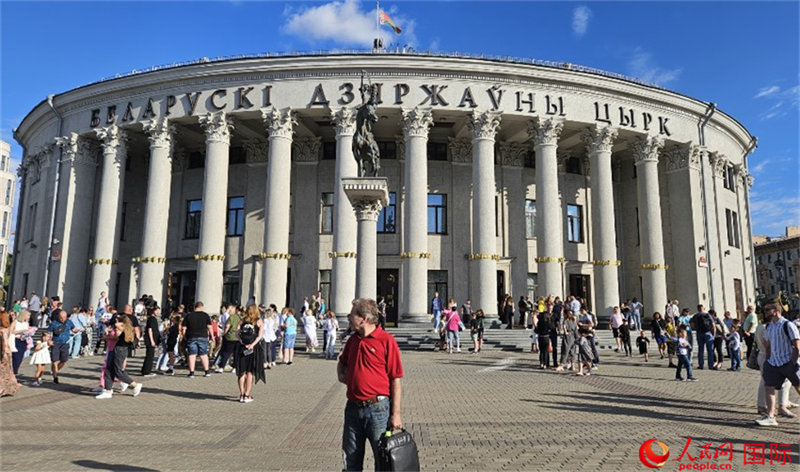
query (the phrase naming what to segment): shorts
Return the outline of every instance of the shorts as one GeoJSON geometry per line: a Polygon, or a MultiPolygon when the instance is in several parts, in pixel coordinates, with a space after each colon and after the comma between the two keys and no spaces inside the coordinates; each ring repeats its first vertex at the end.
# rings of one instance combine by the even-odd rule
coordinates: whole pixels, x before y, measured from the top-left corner
{"type": "Polygon", "coordinates": [[[772,365],[768,362],[765,362],[762,369],[762,377],[766,386],[780,389],[784,381],[788,379],[791,384],[795,387],[800,386],[800,377],[797,376],[800,371],[800,364],[789,362],[777,367],[772,365]]]}
{"type": "Polygon", "coordinates": [[[618,338],[619,336],[619,328],[612,328],[613,336],[614,338],[618,338]]]}
{"type": "Polygon", "coordinates": [[[483,339],[483,332],[481,331],[477,331],[470,334],[473,341],[478,341],[483,339]]]}
{"type": "Polygon", "coordinates": [[[186,347],[189,355],[207,355],[209,351],[209,340],[206,338],[188,338],[186,347]]]}
{"type": "Polygon", "coordinates": [[[284,334],[283,344],[283,348],[286,349],[293,349],[295,344],[296,336],[296,334],[284,334]]]}
{"type": "Polygon", "coordinates": [[[666,342],[666,337],[663,335],[657,335],[656,334],[655,339],[658,344],[665,344],[666,342]]]}
{"type": "Polygon", "coordinates": [[[52,363],[61,362],[67,362],[70,357],[70,347],[68,343],[55,343],[50,347],[51,361],[52,363]]]}

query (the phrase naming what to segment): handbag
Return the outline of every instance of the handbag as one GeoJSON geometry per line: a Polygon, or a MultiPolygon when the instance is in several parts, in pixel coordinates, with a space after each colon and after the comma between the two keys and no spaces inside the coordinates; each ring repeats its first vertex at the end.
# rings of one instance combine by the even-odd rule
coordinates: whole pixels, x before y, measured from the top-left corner
{"type": "Polygon", "coordinates": [[[392,431],[388,431],[380,437],[378,455],[377,459],[378,463],[376,470],[387,471],[419,471],[420,467],[417,446],[411,434],[404,429],[393,434],[392,431]]]}
{"type": "Polygon", "coordinates": [[[756,342],[753,342],[753,346],[747,359],[746,366],[747,368],[755,370],[760,370],[760,367],[758,363],[759,348],[756,342]]]}

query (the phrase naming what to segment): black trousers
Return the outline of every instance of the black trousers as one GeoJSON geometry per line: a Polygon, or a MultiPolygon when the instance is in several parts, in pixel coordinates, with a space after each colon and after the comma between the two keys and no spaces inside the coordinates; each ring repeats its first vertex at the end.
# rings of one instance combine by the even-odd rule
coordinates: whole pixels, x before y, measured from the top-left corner
{"type": "Polygon", "coordinates": [[[129,384],[133,383],[133,379],[128,374],[123,367],[125,360],[128,356],[128,348],[123,346],[124,347],[116,347],[108,360],[107,367],[104,376],[104,388],[111,391],[115,377],[121,381],[129,384]]]}
{"type": "Polygon", "coordinates": [[[147,345],[146,348],[144,361],[142,365],[141,373],[143,376],[152,373],[153,366],[155,354],[155,346],[151,346],[147,345]]]}
{"type": "Polygon", "coordinates": [[[559,335],[555,332],[550,332],[550,343],[553,349],[552,356],[553,366],[557,368],[559,364],[558,359],[558,341],[559,335]]]}
{"type": "Polygon", "coordinates": [[[550,339],[549,335],[547,336],[538,336],[539,356],[540,366],[549,367],[550,365],[550,352],[548,352],[548,348],[550,345],[550,339]]]}
{"type": "Polygon", "coordinates": [[[225,368],[227,365],[231,356],[235,354],[236,348],[239,341],[234,341],[223,339],[223,342],[220,351],[217,365],[221,368],[225,368]]]}

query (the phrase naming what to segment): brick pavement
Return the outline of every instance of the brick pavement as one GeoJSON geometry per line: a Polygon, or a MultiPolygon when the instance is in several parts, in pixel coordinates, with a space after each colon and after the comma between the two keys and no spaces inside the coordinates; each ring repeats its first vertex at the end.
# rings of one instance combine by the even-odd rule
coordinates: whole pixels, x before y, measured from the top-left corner
{"type": "MultiPolygon", "coordinates": [[[[666,361],[627,359],[616,353],[604,353],[598,375],[582,377],[539,370],[533,353],[487,351],[482,355],[404,352],[404,422],[418,443],[423,470],[648,470],[638,461],[638,450],[643,441],[654,437],[670,447],[670,460],[660,471],[678,471],[678,458],[689,436],[693,439],[688,453],[698,457],[701,444],[731,441],[734,447],[733,470],[799,470],[800,420],[783,420],[778,428],[764,429],[752,425],[758,372],[696,371],[699,383],[674,382],[674,370],[665,367],[666,361]],[[791,444],[790,465],[743,466],[743,443],[791,444]]],[[[88,389],[96,385],[100,357],[72,360],[55,386],[47,375],[43,388],[23,387],[16,397],[0,399],[0,471],[39,470],[338,470],[341,464],[340,445],[345,387],[336,381],[335,362],[300,354],[294,364],[269,370],[267,384],[254,387],[255,403],[240,404],[234,375],[224,374],[189,379],[184,376],[145,378],[143,394],[135,399],[126,393],[104,401],[95,400],[88,389]]],[[[131,372],[137,374],[142,357],[131,359],[131,372]]],[[[365,467],[372,469],[372,458],[368,452],[365,467]]],[[[24,372],[31,375],[33,368],[25,363],[24,372]]]]}

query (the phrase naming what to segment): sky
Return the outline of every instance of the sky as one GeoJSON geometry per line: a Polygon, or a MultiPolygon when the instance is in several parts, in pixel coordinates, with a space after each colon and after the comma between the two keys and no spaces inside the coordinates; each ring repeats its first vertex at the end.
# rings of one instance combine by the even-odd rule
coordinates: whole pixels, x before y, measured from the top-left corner
{"type": "MultiPolygon", "coordinates": [[[[399,36],[386,26],[380,30],[385,44],[425,51],[502,55],[574,63],[640,79],[718,106],[745,126],[758,140],[758,146],[748,159],[749,171],[756,179],[750,193],[753,233],[780,237],[786,225],[800,225],[800,2],[796,1],[760,1],[582,2],[384,1],[379,5],[403,31],[399,36]]],[[[274,52],[370,48],[375,34],[375,2],[348,0],[330,2],[268,1],[126,1],[57,2],[0,0],[0,138],[12,144],[12,156],[18,161],[22,153],[12,134],[26,114],[47,96],[127,72],[196,59],[274,52]]]]}

